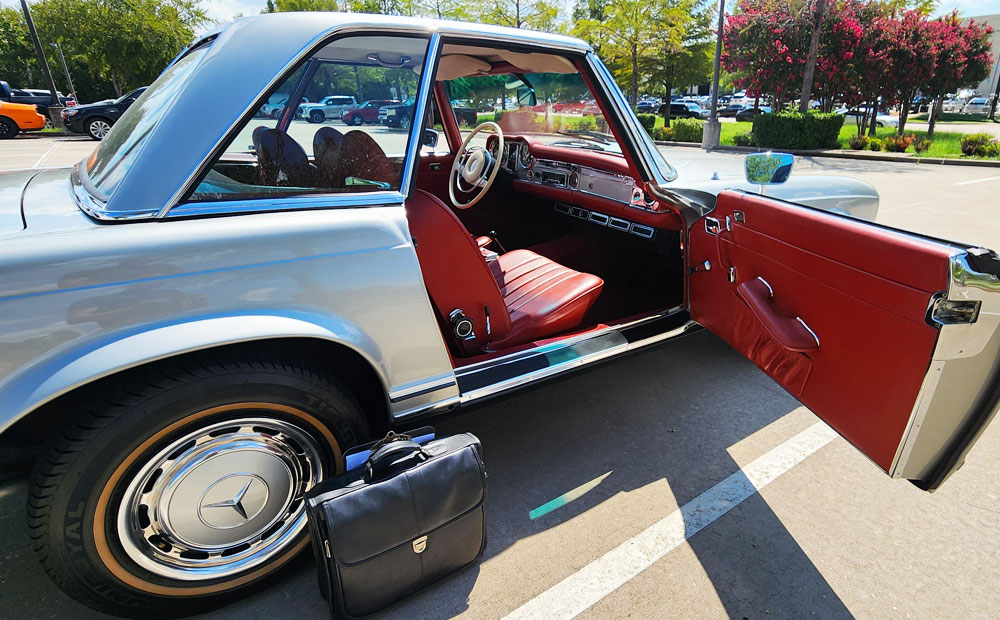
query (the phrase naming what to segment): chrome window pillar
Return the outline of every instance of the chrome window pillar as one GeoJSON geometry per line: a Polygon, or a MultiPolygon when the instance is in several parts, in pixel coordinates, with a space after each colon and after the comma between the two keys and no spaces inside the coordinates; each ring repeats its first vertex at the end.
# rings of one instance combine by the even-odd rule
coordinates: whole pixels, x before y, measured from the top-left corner
{"type": "Polygon", "coordinates": [[[430,99],[433,95],[434,76],[441,47],[441,34],[435,31],[431,36],[428,46],[418,89],[418,98],[415,102],[409,137],[400,187],[403,194],[409,194],[413,189],[412,185],[415,178],[415,171],[418,164],[422,140],[421,140],[430,99]]]}

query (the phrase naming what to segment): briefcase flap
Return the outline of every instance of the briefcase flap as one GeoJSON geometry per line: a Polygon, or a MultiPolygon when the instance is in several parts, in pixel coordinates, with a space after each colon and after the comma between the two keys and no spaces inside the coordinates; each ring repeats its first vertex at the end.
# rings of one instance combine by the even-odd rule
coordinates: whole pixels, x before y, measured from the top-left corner
{"type": "Polygon", "coordinates": [[[362,477],[345,493],[322,504],[330,534],[333,560],[344,566],[358,563],[401,545],[407,544],[480,506],[486,497],[478,440],[473,435],[465,434],[450,437],[427,444],[428,460],[388,478],[365,485],[362,477]]]}

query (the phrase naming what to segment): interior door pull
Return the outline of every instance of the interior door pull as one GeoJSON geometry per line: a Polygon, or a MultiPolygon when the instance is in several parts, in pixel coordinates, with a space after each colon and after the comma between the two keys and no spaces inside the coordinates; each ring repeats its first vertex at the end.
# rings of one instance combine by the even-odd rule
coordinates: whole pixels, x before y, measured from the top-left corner
{"type": "Polygon", "coordinates": [[[760,278],[739,283],[736,288],[738,294],[747,304],[768,331],[782,346],[791,351],[804,352],[814,351],[819,348],[819,339],[815,332],[799,317],[792,318],[783,316],[777,313],[772,304],[773,293],[769,284],[760,278]]]}
{"type": "Polygon", "coordinates": [[[442,166],[443,165],[439,162],[431,162],[428,167],[430,171],[437,171],[441,170],[442,166]]]}

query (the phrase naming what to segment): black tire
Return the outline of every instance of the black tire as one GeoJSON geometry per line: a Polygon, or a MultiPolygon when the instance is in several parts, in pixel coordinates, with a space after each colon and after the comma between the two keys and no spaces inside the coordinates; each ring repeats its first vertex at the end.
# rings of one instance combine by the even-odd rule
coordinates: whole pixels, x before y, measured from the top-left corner
{"type": "Polygon", "coordinates": [[[339,469],[343,450],[369,438],[370,429],[354,394],[334,379],[316,373],[304,359],[266,358],[244,353],[204,354],[169,360],[132,371],[74,399],[74,412],[67,428],[53,437],[34,469],[28,505],[28,521],[33,544],[47,573],[68,595],[97,610],[129,617],[174,617],[204,611],[234,598],[277,572],[308,544],[300,502],[301,490],[339,469]],[[251,532],[250,551],[270,550],[262,565],[233,565],[227,550],[214,558],[232,572],[220,579],[207,563],[195,582],[174,579],[169,571],[186,570],[181,560],[170,560],[169,552],[177,553],[183,545],[165,535],[148,536],[151,511],[141,501],[157,506],[184,504],[189,523],[201,519],[211,536],[233,536],[225,531],[251,532]],[[307,467],[287,467],[303,476],[299,481],[290,473],[285,487],[275,486],[274,465],[263,465],[260,470],[245,467],[250,459],[267,460],[266,450],[252,452],[242,448],[252,435],[264,444],[281,441],[307,467]],[[179,475],[179,464],[209,444],[228,448],[213,455],[211,468],[190,470],[206,472],[206,479],[185,496],[154,490],[179,475]],[[243,520],[237,525],[211,525],[204,517],[206,509],[218,510],[207,498],[225,481],[241,484],[238,475],[249,480],[238,498],[240,518],[226,512],[224,518],[243,520]],[[255,478],[264,484],[256,510],[241,504],[255,478]],[[232,473],[221,458],[234,458],[232,473]],[[145,479],[140,476],[154,466],[161,466],[145,479]],[[273,509],[270,496],[282,498],[273,509]],[[142,499],[155,492],[156,502],[142,499]],[[138,511],[127,510],[139,502],[138,511]]]}
{"type": "Polygon", "coordinates": [[[270,112],[270,118],[274,119],[278,119],[279,118],[281,113],[280,109],[275,109],[270,112]]]}
{"type": "Polygon", "coordinates": [[[411,120],[409,116],[404,115],[400,120],[399,123],[400,128],[404,130],[409,130],[411,126],[411,120]]]}
{"type": "Polygon", "coordinates": [[[363,120],[362,116],[358,114],[353,114],[349,119],[349,125],[356,126],[360,126],[363,124],[363,120]]]}
{"type": "Polygon", "coordinates": [[[310,112],[308,120],[312,123],[321,123],[325,121],[326,117],[323,111],[319,110],[314,110],[310,112]]]}
{"type": "Polygon", "coordinates": [[[458,126],[461,128],[468,128],[472,126],[468,118],[463,116],[459,118],[458,122],[458,126]]]}
{"type": "Polygon", "coordinates": [[[110,129],[112,125],[111,121],[102,117],[95,117],[85,121],[83,126],[86,133],[91,139],[101,141],[110,129]]]}
{"type": "Polygon", "coordinates": [[[0,139],[13,139],[19,132],[19,127],[14,121],[6,117],[0,117],[0,139]]]}

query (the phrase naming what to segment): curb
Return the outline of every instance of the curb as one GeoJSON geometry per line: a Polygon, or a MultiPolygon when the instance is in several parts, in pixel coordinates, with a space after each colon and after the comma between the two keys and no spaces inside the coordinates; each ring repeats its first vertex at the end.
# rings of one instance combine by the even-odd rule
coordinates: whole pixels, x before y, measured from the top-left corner
{"type": "MultiPolygon", "coordinates": [[[[849,150],[797,150],[793,149],[783,151],[797,156],[812,157],[825,157],[839,159],[847,159],[882,162],[923,164],[985,167],[994,168],[1000,168],[1000,161],[950,158],[920,158],[913,156],[885,155],[861,155],[849,150]]],[[[765,152],[772,150],[758,147],[743,147],[724,145],[720,145],[711,150],[726,152],[746,153],[765,152]]],[[[658,141],[654,140],[655,145],[676,147],[701,148],[701,144],[686,142],[680,142],[658,141]]]]}

